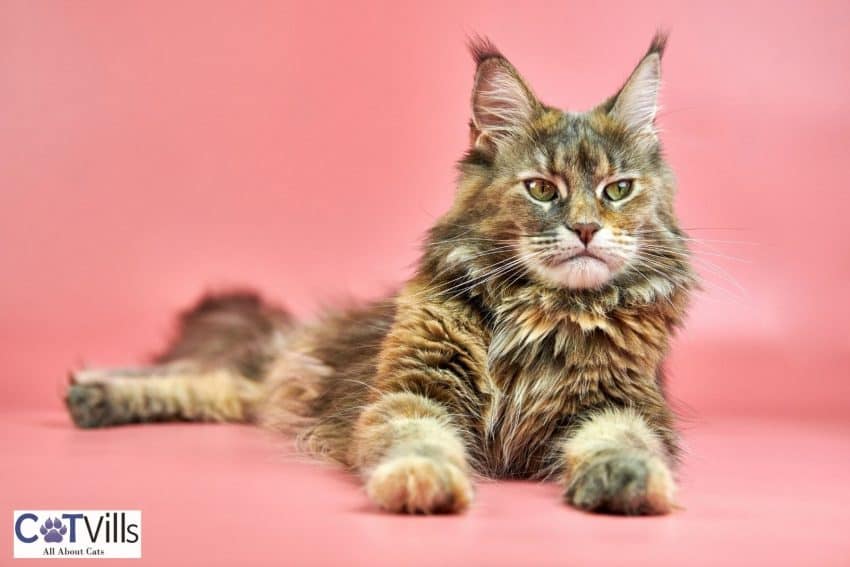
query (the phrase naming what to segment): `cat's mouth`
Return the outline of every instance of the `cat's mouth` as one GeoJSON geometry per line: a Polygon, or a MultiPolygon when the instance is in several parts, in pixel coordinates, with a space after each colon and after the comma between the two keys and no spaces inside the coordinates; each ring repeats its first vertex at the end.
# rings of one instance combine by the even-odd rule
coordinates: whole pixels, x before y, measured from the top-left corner
{"type": "Polygon", "coordinates": [[[582,289],[597,288],[609,281],[612,275],[612,269],[608,262],[597,254],[585,249],[573,254],[557,254],[539,263],[536,272],[543,280],[561,287],[572,289],[582,289]]]}
{"type": "Polygon", "coordinates": [[[589,258],[604,262],[604,259],[594,254],[587,249],[585,249],[578,253],[574,255],[567,260],[570,261],[580,258],[589,258]]]}
{"type": "Polygon", "coordinates": [[[548,259],[546,263],[551,267],[561,266],[570,262],[594,260],[608,264],[604,259],[594,254],[587,249],[585,249],[573,255],[559,255],[548,259]]]}

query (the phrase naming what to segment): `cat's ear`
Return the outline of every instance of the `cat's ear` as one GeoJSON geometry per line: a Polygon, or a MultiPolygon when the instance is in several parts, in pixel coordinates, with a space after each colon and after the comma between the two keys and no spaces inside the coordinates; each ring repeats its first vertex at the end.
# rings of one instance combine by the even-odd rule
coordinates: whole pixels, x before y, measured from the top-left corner
{"type": "Polygon", "coordinates": [[[473,147],[492,150],[513,136],[527,131],[533,119],[542,106],[526,83],[510,62],[487,40],[487,39],[477,38],[470,41],[469,46],[477,67],[472,95],[472,120],[470,126],[470,136],[473,147]]]}
{"type": "Polygon", "coordinates": [[[661,78],[661,60],[667,39],[667,35],[659,32],[655,35],[649,49],[613,100],[609,110],[609,115],[625,125],[630,131],[655,135],[655,118],[659,107],[658,102],[661,78]]]}

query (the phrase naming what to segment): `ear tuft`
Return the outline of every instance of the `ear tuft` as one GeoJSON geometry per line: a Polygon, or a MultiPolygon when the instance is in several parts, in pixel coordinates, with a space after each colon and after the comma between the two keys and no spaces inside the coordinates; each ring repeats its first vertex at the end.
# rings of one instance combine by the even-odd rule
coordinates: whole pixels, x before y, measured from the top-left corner
{"type": "Polygon", "coordinates": [[[483,36],[475,35],[468,38],[467,45],[477,67],[486,60],[492,58],[505,58],[502,54],[489,38],[483,36]]]}
{"type": "Polygon", "coordinates": [[[659,58],[662,57],[665,50],[669,35],[666,31],[658,30],[654,36],[646,54],[647,56],[655,53],[658,54],[659,58]]]}

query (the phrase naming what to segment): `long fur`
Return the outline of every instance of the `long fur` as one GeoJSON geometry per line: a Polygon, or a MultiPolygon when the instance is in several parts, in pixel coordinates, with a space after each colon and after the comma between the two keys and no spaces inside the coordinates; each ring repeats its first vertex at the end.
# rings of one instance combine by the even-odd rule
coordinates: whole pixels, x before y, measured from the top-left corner
{"type": "MultiPolygon", "coordinates": [[[[673,507],[672,469],[678,456],[674,419],[665,399],[661,370],[673,330],[681,324],[694,282],[685,236],[673,215],[673,181],[656,136],[634,131],[616,116],[617,97],[641,89],[641,84],[628,84],[618,94],[588,113],[566,113],[540,103],[502,54],[485,39],[471,44],[478,71],[473,103],[473,143],[461,162],[457,196],[453,207],[430,229],[416,273],[399,292],[375,303],[331,312],[314,323],[300,324],[254,295],[241,293],[207,297],[183,315],[174,343],[148,368],[78,372],[66,398],[74,421],[83,428],[168,419],[249,421],[297,435],[306,449],[339,462],[363,475],[369,496],[385,509],[403,512],[449,512],[464,509],[473,500],[471,476],[560,479],[568,502],[583,509],[630,513],[664,513],[673,507]],[[533,262],[551,252],[553,233],[589,219],[610,231],[612,246],[634,251],[634,256],[603,285],[572,289],[538,276],[546,267],[533,262]],[[534,203],[516,182],[518,172],[529,168],[557,176],[570,193],[554,204],[534,203]],[[593,188],[605,175],[625,170],[639,174],[640,191],[624,205],[603,204],[593,188]],[[534,243],[534,253],[521,251],[534,243]]],[[[667,39],[658,35],[644,58],[661,56],[667,39]]]]}

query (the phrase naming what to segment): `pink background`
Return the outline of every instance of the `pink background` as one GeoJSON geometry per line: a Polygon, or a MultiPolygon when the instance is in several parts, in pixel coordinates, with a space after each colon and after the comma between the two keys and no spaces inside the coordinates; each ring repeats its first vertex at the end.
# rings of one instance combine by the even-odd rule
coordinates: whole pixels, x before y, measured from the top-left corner
{"type": "Polygon", "coordinates": [[[708,282],[670,364],[675,397],[697,413],[839,414],[850,403],[850,335],[847,331],[850,254],[846,233],[850,202],[844,166],[850,141],[849,5],[845,2],[715,3],[686,7],[679,3],[532,3],[523,8],[513,4],[388,2],[367,7],[341,2],[231,3],[23,2],[2,3],[0,117],[0,302],[4,405],[57,406],[59,385],[68,367],[81,362],[109,364],[133,361],[161,344],[174,312],[209,287],[252,284],[301,314],[343,295],[371,297],[403,279],[416,258],[418,238],[452,200],[455,161],[465,148],[472,64],[463,47],[466,33],[488,33],[548,103],[583,110],[615,91],[648,44],[657,24],[672,31],[664,66],[662,136],[680,181],[679,215],[695,238],[744,242],[697,244],[704,261],[719,266],[700,269],[708,282]]]}
{"type": "Polygon", "coordinates": [[[326,560],[354,545],[371,545],[372,555],[354,555],[365,564],[399,564],[402,559],[449,564],[463,542],[441,540],[447,530],[466,541],[501,541],[481,555],[489,565],[510,564],[557,541],[559,559],[601,557],[569,543],[603,538],[612,556],[664,564],[669,541],[694,563],[733,548],[754,560],[773,552],[772,565],[850,560],[844,535],[822,531],[847,526],[847,487],[850,332],[847,153],[850,146],[850,4],[843,2],[380,2],[21,2],[0,1],[0,388],[4,424],[0,429],[0,450],[8,462],[0,518],[14,507],[142,507],[148,519],[146,556],[160,566],[176,560],[187,541],[211,545],[209,556],[226,565],[239,558],[270,559],[275,541],[241,526],[292,505],[300,510],[296,529],[280,535],[303,560],[316,542],[302,533],[346,532],[343,549],[317,545],[326,560]],[[695,452],[686,468],[683,497],[688,511],[672,518],[625,524],[562,510],[554,488],[484,485],[472,524],[459,519],[402,520],[369,514],[364,496],[342,475],[280,462],[255,430],[170,426],[90,432],[73,431],[61,410],[60,392],[69,366],[133,362],[162,344],[175,312],[209,288],[252,284],[305,317],[341,296],[372,297],[404,279],[416,257],[419,237],[452,200],[455,161],[465,149],[473,65],[463,46],[467,33],[489,34],[548,103],[583,110],[616,91],[661,25],[673,32],[664,62],[662,137],[680,181],[678,212],[694,238],[706,284],[670,360],[672,390],[695,452]],[[231,544],[184,525],[172,508],[204,508],[210,526],[246,537],[253,550],[239,557],[231,544]],[[75,492],[52,484],[47,470],[59,465],[75,492]],[[515,513],[535,520],[522,527],[509,519],[515,513]]]}

